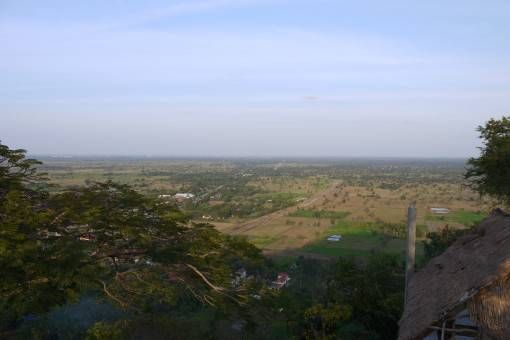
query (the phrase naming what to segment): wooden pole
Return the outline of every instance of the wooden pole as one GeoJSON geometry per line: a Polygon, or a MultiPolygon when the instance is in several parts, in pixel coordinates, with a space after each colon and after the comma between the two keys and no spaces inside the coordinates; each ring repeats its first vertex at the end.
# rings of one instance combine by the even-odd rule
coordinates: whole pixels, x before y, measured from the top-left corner
{"type": "Polygon", "coordinates": [[[411,279],[414,274],[415,268],[416,240],[416,225],[417,215],[416,202],[412,202],[408,208],[407,217],[407,246],[406,267],[405,290],[405,300],[407,303],[408,295],[408,289],[409,283],[411,279]]]}

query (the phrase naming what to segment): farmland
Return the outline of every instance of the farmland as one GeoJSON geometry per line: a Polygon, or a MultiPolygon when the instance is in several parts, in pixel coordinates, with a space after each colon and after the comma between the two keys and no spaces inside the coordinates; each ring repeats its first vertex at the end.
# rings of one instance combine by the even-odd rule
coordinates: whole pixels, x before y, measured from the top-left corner
{"type": "Polygon", "coordinates": [[[399,254],[403,253],[405,241],[405,217],[407,204],[417,201],[418,213],[418,238],[423,240],[428,232],[438,230],[446,225],[455,228],[466,228],[478,222],[490,211],[491,202],[483,200],[463,184],[464,161],[458,160],[412,160],[324,159],[286,160],[246,160],[127,158],[103,159],[43,158],[44,163],[40,170],[47,172],[53,192],[95,181],[111,180],[131,185],[145,194],[156,198],[160,195],[170,197],[179,192],[193,193],[194,198],[178,202],[165,202],[179,205],[194,221],[214,224],[220,231],[245,237],[269,255],[327,257],[344,255],[363,256],[378,251],[399,254]],[[445,215],[437,215],[430,212],[430,207],[444,207],[451,211],[445,215]],[[334,234],[343,235],[340,242],[330,242],[325,239],[334,234]]]}

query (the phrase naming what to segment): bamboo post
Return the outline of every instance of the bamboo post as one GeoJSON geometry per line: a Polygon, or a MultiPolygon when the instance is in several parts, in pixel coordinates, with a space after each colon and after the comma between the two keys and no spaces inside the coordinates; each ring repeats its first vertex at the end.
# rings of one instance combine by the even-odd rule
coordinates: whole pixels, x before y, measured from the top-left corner
{"type": "Polygon", "coordinates": [[[408,293],[408,286],[411,279],[414,273],[415,269],[416,242],[416,225],[417,215],[416,202],[414,202],[409,205],[407,215],[407,243],[406,266],[405,289],[405,300],[407,303],[408,293]]]}

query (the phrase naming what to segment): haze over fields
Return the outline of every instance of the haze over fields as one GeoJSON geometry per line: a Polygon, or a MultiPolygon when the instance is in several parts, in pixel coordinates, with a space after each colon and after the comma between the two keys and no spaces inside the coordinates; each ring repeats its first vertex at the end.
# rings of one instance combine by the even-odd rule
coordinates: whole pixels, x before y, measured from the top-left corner
{"type": "Polygon", "coordinates": [[[0,1],[0,98],[1,114],[0,135],[5,144],[25,148],[36,154],[208,156],[346,156],[467,157],[476,154],[477,134],[474,127],[507,112],[510,93],[510,30],[508,25],[509,1],[372,1],[262,0],[116,1],[71,2],[62,0],[38,1],[0,1]]]}

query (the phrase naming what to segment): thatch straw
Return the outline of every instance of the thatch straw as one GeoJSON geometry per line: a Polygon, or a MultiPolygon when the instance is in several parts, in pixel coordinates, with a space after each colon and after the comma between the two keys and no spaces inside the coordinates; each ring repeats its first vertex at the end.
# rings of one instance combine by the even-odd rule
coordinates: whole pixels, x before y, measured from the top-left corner
{"type": "Polygon", "coordinates": [[[505,292],[501,293],[488,287],[498,287],[500,281],[505,283],[510,274],[510,216],[500,210],[496,210],[476,228],[471,233],[460,238],[441,255],[433,259],[420,271],[415,274],[409,283],[408,292],[408,298],[400,324],[399,339],[404,340],[419,339],[430,332],[429,327],[440,323],[448,315],[455,312],[469,301],[474,314],[480,325],[490,326],[492,321],[497,329],[500,321],[493,321],[481,316],[484,310],[494,315],[497,311],[505,312],[506,303],[510,303],[505,292]],[[503,301],[497,301],[498,293],[503,301]]]}
{"type": "Polygon", "coordinates": [[[488,331],[489,333],[498,338],[502,338],[506,334],[510,334],[510,282],[507,277],[496,282],[489,287],[481,290],[472,300],[468,302],[468,308],[470,313],[471,319],[488,331]]]}

